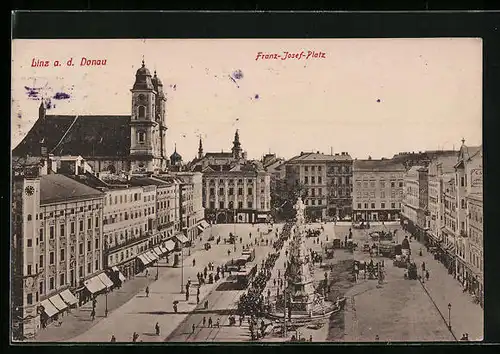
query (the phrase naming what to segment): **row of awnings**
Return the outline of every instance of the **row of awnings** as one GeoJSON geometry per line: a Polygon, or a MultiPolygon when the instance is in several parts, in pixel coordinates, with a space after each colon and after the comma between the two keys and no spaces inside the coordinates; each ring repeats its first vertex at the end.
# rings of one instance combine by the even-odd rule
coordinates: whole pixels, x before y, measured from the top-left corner
{"type": "Polygon", "coordinates": [[[52,317],[62,311],[71,306],[75,305],[78,301],[74,295],[67,289],[62,292],[40,302],[43,307],[44,311],[47,316],[52,317]]]}
{"type": "MultiPolygon", "coordinates": [[[[149,250],[144,253],[139,255],[137,258],[146,266],[154,262],[159,260],[164,254],[171,252],[175,249],[175,243],[171,240],[167,240],[165,243],[155,247],[153,249],[149,250]]],[[[186,240],[187,242],[187,237],[186,240]]]]}
{"type": "Polygon", "coordinates": [[[85,281],[84,280],[84,285],[90,293],[94,294],[99,292],[105,289],[109,289],[114,286],[114,284],[108,276],[104,273],[101,273],[97,275],[85,281]]]}

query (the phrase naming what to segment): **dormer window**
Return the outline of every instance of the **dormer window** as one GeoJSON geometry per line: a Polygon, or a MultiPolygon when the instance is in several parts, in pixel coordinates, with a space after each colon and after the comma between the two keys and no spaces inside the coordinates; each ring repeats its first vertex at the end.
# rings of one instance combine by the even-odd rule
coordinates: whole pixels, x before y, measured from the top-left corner
{"type": "Polygon", "coordinates": [[[141,118],[145,118],[146,108],[145,106],[139,106],[138,109],[138,117],[141,118]]]}

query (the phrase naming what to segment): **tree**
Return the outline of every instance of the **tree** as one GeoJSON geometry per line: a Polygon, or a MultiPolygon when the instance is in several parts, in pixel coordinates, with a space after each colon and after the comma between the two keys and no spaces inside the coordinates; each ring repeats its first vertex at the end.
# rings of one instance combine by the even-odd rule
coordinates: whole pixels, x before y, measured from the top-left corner
{"type": "Polygon", "coordinates": [[[295,212],[294,205],[299,197],[305,198],[306,194],[306,190],[304,184],[297,181],[294,183],[288,183],[284,180],[278,180],[274,185],[274,187],[271,191],[271,206],[276,220],[288,220],[295,217],[295,212]]]}

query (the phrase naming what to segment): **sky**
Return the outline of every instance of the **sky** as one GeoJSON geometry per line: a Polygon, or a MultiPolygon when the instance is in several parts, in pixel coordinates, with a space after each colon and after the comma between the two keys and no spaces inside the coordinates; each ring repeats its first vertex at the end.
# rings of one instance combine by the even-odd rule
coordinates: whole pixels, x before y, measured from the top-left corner
{"type": "Polygon", "coordinates": [[[129,115],[131,111],[131,88],[143,58],[152,75],[155,69],[163,83],[167,96],[168,151],[173,152],[175,143],[185,161],[196,157],[200,135],[206,152],[230,151],[235,130],[239,129],[241,143],[249,158],[258,158],[269,152],[288,159],[303,151],[348,152],[354,159],[390,157],[399,152],[459,148],[463,137],[468,145],[482,144],[482,40],[475,38],[437,38],[431,39],[228,39],[199,39],[12,40],[12,149],[19,143],[36,121],[41,97],[51,101],[47,114],[129,115]],[[305,53],[300,59],[257,59],[258,53],[267,54],[299,53],[305,53]],[[105,66],[80,66],[82,58],[107,61],[105,66]],[[48,67],[34,66],[37,60],[50,62],[48,67]],[[322,54],[307,58],[309,51],[322,54]],[[65,65],[71,57],[75,66],[65,65]],[[62,66],[53,67],[57,59],[62,66]]]}

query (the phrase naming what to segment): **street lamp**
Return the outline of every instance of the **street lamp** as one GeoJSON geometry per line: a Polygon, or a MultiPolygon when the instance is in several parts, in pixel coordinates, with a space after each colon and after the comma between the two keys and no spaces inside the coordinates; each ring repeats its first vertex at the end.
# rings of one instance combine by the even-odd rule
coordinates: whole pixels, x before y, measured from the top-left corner
{"type": "Polygon", "coordinates": [[[452,306],[450,302],[448,305],[448,328],[451,332],[451,310],[452,306]]]}
{"type": "Polygon", "coordinates": [[[105,317],[109,316],[108,315],[108,294],[109,290],[107,287],[106,291],[105,302],[105,317]]]}

